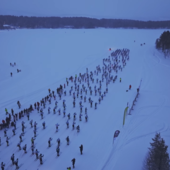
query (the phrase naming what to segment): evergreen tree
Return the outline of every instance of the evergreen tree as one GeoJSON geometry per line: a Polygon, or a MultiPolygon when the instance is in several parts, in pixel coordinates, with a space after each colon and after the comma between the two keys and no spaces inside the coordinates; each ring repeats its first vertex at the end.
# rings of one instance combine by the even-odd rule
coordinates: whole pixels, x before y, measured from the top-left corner
{"type": "Polygon", "coordinates": [[[170,32],[168,31],[164,31],[161,35],[159,39],[157,39],[155,45],[156,43],[156,49],[160,50],[164,53],[165,57],[170,56],[170,32]]]}
{"type": "Polygon", "coordinates": [[[152,143],[150,143],[151,147],[150,146],[149,151],[144,164],[144,170],[170,170],[170,162],[169,155],[167,151],[168,147],[169,146],[165,145],[165,142],[163,138],[161,138],[160,133],[156,133],[155,138],[154,138],[152,143]]]}

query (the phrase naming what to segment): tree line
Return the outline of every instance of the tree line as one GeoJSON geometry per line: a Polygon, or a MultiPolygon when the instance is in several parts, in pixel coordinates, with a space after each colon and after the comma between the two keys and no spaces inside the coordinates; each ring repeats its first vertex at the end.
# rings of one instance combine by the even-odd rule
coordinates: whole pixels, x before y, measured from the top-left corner
{"type": "Polygon", "coordinates": [[[36,17],[18,16],[4,15],[0,15],[0,29],[7,29],[11,28],[3,25],[9,25],[14,27],[12,28],[29,28],[33,29],[40,28],[73,28],[77,29],[82,28],[110,28],[132,28],[147,29],[170,28],[170,21],[141,21],[137,20],[117,19],[99,19],[83,17],[36,17]]]}

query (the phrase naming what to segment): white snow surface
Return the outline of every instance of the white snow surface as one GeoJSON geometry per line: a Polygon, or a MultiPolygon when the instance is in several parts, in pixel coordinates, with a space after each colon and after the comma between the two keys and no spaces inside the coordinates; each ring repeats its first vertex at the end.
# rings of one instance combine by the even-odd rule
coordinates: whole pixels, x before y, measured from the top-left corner
{"type": "Polygon", "coordinates": [[[27,16],[48,16],[71,17],[81,17],[100,18],[98,19],[104,18],[123,19],[146,20],[170,20],[170,9],[169,11],[170,1],[168,0],[99,0],[60,0],[14,0],[16,1],[10,0],[0,0],[0,15],[13,15],[22,16],[20,15],[27,16]]]}
{"type": "MultiPolygon", "coordinates": [[[[31,139],[34,135],[26,116],[17,121],[16,136],[12,135],[12,126],[8,129],[7,134],[9,138],[9,146],[6,145],[6,139],[4,136],[4,130],[0,130],[1,143],[0,150],[0,162],[5,162],[5,170],[14,170],[15,168],[10,159],[11,155],[15,153],[15,159],[19,157],[20,170],[63,170],[72,165],[71,160],[76,157],[75,169],[88,170],[140,170],[153,138],[156,132],[160,132],[165,141],[166,145],[170,146],[170,82],[169,78],[170,70],[170,62],[169,58],[165,59],[162,54],[155,49],[155,40],[166,30],[112,29],[73,29],[41,29],[31,30],[24,29],[20,30],[0,31],[0,120],[5,119],[5,107],[10,113],[12,107],[16,113],[47,96],[49,88],[56,92],[56,88],[66,83],[66,78],[86,72],[86,67],[90,71],[94,71],[97,65],[102,66],[102,60],[110,55],[109,47],[113,50],[127,48],[130,50],[130,58],[123,70],[116,73],[112,72],[113,77],[117,74],[118,78],[115,83],[111,82],[108,86],[108,92],[96,109],[90,107],[89,101],[83,102],[83,112],[82,121],[79,121],[78,116],[80,112],[79,105],[80,97],[76,99],[76,106],[74,109],[72,104],[73,100],[68,92],[73,83],[69,82],[69,86],[66,85],[67,95],[63,96],[61,101],[57,95],[58,106],[61,110],[61,115],[50,113],[48,115],[48,107],[54,108],[55,102],[52,98],[52,103],[47,105],[44,111],[44,119],[41,119],[40,113],[35,110],[30,113],[30,120],[37,121],[37,136],[35,142],[35,148],[39,150],[44,156],[42,165],[31,152],[31,139]],[[123,126],[123,118],[124,110],[128,102],[132,102],[136,94],[136,90],[139,85],[142,79],[140,93],[131,115],[126,116],[125,126],[123,126]],[[21,121],[25,121],[26,129],[21,146],[27,145],[27,152],[26,155],[22,149],[20,152],[17,146],[21,132],[21,121]],[[62,101],[66,99],[66,114],[71,113],[70,126],[67,130],[66,125],[67,116],[63,117],[63,112],[62,101]],[[77,112],[76,126],[80,124],[80,132],[72,130],[73,112],[77,112]],[[57,137],[61,140],[60,155],[58,158],[56,153],[57,137]],[[113,144],[113,137],[115,130],[120,130],[120,134],[113,144]],[[89,119],[86,123],[84,109],[86,106],[89,119]],[[82,143],[84,147],[83,155],[80,154],[79,147],[82,143]],[[58,133],[54,130],[56,122],[60,124],[58,133]],[[48,147],[48,142],[49,137],[53,138],[51,148],[48,147]],[[66,136],[70,136],[70,146],[66,144],[66,136]],[[42,121],[46,121],[46,129],[42,128],[42,121]],[[18,108],[17,103],[18,99],[21,103],[21,109],[18,108]],[[132,89],[127,92],[126,91],[131,83],[132,89]],[[10,64],[16,62],[16,66],[11,67],[10,64]],[[17,74],[17,68],[22,70],[17,74]],[[119,82],[119,78],[122,78],[122,83],[119,82]],[[10,78],[10,72],[14,75],[10,78]]],[[[94,102],[97,102],[99,95],[90,95],[88,90],[87,99],[91,97],[94,102]]],[[[102,84],[102,92],[106,90],[105,81],[102,84]]],[[[100,84],[90,83],[92,87],[100,84]]],[[[101,74],[97,75],[100,79],[101,74]]]]}

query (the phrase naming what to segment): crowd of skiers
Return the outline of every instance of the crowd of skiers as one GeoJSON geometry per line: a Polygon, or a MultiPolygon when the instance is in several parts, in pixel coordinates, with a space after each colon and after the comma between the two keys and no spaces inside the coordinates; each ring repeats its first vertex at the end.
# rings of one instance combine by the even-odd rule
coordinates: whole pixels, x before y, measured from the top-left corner
{"type": "MultiPolygon", "coordinates": [[[[36,139],[37,135],[37,122],[32,120],[30,120],[30,112],[37,110],[38,113],[40,113],[41,119],[44,119],[44,109],[49,105],[52,104],[52,100],[55,104],[53,108],[48,106],[48,114],[52,114],[50,113],[61,115],[63,112],[63,117],[67,119],[66,122],[66,128],[69,129],[71,117],[72,117],[72,121],[71,125],[73,130],[75,129],[80,133],[80,125],[75,126],[77,119],[80,123],[84,119],[85,122],[87,122],[89,118],[87,111],[87,107],[83,107],[88,104],[90,109],[91,108],[97,109],[99,104],[103,101],[109,90],[108,87],[109,84],[114,83],[117,79],[117,75],[118,71],[122,71],[122,69],[126,66],[127,60],[129,60],[129,49],[123,49],[121,50],[119,49],[111,53],[111,56],[103,59],[103,66],[98,65],[94,71],[89,71],[87,67],[84,74],[79,73],[79,75],[76,74],[75,77],[71,76],[70,78],[66,78],[66,82],[64,85],[60,85],[56,90],[56,92],[48,88],[48,95],[43,98],[39,101],[35,102],[32,106],[32,103],[29,108],[22,109],[19,113],[14,113],[14,109],[11,109],[11,113],[8,112],[7,108],[5,108],[5,112],[8,117],[6,117],[6,123],[4,119],[1,126],[5,127],[4,134],[6,141],[8,147],[9,145],[9,139],[7,135],[7,131],[6,127],[12,126],[13,127],[12,131],[14,136],[16,129],[16,121],[20,119],[26,115],[32,128],[34,128],[33,132],[34,136],[31,139],[31,150],[33,155],[35,153],[37,159],[39,159],[41,164],[43,163],[42,159],[44,155],[39,153],[37,149],[35,150],[34,140],[36,139]],[[73,108],[79,107],[80,111],[79,115],[75,111],[72,115],[71,113],[66,114],[66,109],[67,105],[64,99],[66,95],[72,97],[73,108]],[[62,100],[62,108],[58,108],[58,102],[62,100]],[[97,101],[93,101],[97,98],[97,101]]],[[[27,144],[21,147],[22,139],[25,134],[25,130],[26,126],[23,120],[21,124],[22,126],[22,132],[19,136],[20,141],[17,146],[21,151],[21,148],[24,150],[24,153],[27,153],[27,144]]],[[[58,137],[57,142],[57,146],[56,148],[57,156],[60,156],[60,140],[58,137]]],[[[68,135],[66,138],[66,144],[69,145],[70,143],[70,139],[68,135]]],[[[48,146],[51,147],[52,138],[49,138],[48,142],[48,146]]],[[[45,129],[47,124],[43,120],[42,125],[43,129],[45,129]]],[[[80,153],[83,154],[83,144],[79,147],[80,149],[80,153]]],[[[55,125],[57,133],[59,130],[59,125],[58,123],[55,125]]],[[[18,108],[21,109],[21,105],[20,101],[17,101],[18,108]]],[[[17,166],[14,162],[15,162],[11,156],[12,163],[18,167],[18,158],[17,161],[17,166]]],[[[75,166],[75,157],[72,161],[73,169],[75,166]]],[[[1,166],[2,170],[5,166],[5,165],[2,161],[1,166]]],[[[129,90],[133,87],[129,84],[129,90]]],[[[66,168],[71,170],[71,167],[66,168]]],[[[122,80],[120,77],[120,83],[122,80]]],[[[0,139],[0,145],[1,143],[1,137],[0,139]]]]}

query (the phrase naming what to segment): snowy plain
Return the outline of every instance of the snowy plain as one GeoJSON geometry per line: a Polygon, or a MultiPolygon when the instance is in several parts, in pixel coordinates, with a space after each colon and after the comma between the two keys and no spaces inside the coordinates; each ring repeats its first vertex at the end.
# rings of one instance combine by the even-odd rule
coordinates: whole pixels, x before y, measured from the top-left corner
{"type": "MultiPolygon", "coordinates": [[[[107,58],[113,50],[126,48],[130,50],[130,59],[123,70],[111,74],[119,76],[115,83],[110,83],[108,87],[109,91],[103,101],[98,106],[97,110],[90,108],[89,102],[83,103],[83,106],[89,108],[87,112],[89,117],[88,122],[85,122],[83,109],[83,121],[76,120],[76,125],[80,125],[80,133],[72,129],[71,124],[73,120],[73,112],[79,113],[79,104],[80,98],[76,99],[76,107],[73,109],[72,100],[67,91],[66,97],[62,97],[62,101],[56,98],[62,111],[62,102],[65,98],[67,106],[66,115],[71,112],[70,128],[66,129],[66,124],[67,116],[60,115],[51,113],[49,115],[47,109],[49,106],[53,109],[55,100],[44,109],[44,119],[41,119],[40,114],[35,110],[30,114],[30,118],[38,122],[38,135],[35,141],[36,148],[44,155],[43,160],[44,162],[42,166],[33,154],[31,154],[31,137],[33,137],[33,128],[31,128],[26,116],[17,122],[16,136],[12,136],[12,128],[10,127],[7,133],[10,138],[8,148],[6,144],[3,130],[0,131],[0,135],[2,142],[0,149],[0,162],[4,161],[6,170],[14,170],[15,166],[11,162],[10,157],[14,152],[15,158],[19,158],[20,170],[64,170],[71,165],[71,160],[76,157],[75,169],[80,170],[140,170],[146,155],[150,143],[156,132],[160,132],[167,145],[170,146],[170,82],[169,78],[170,68],[170,60],[164,58],[162,54],[155,49],[155,42],[164,30],[116,29],[55,29],[43,29],[31,30],[23,29],[21,30],[0,31],[0,120],[5,119],[5,107],[10,112],[12,107],[17,114],[21,109],[27,108],[47,95],[48,95],[48,89],[55,90],[60,85],[66,83],[66,78],[86,72],[86,67],[90,71],[94,71],[97,65],[102,66],[102,62],[103,58],[107,58]],[[142,82],[138,99],[131,114],[126,117],[126,122],[122,127],[124,110],[128,103],[132,102],[141,80],[142,82]],[[25,120],[26,130],[21,146],[27,144],[28,149],[28,153],[25,154],[23,150],[19,151],[17,145],[21,131],[21,122],[25,120]],[[61,138],[61,155],[57,158],[56,149],[57,144],[56,142],[57,138],[61,138]],[[113,145],[113,137],[115,130],[120,130],[120,134],[113,145]],[[52,146],[48,149],[48,141],[49,137],[53,137],[52,146]],[[79,147],[82,143],[84,147],[83,155],[80,155],[79,147]],[[67,146],[65,138],[69,135],[71,145],[67,146]],[[56,122],[60,124],[58,133],[54,130],[56,122]],[[22,107],[18,110],[17,103],[15,103],[20,100],[22,107]],[[46,129],[42,128],[42,121],[46,121],[46,129]],[[17,62],[15,67],[10,67],[10,63],[17,62]],[[126,93],[126,91],[131,83],[132,89],[126,93]],[[21,69],[20,73],[16,72],[16,68],[21,69]],[[13,77],[10,77],[10,72],[13,72],[13,77]],[[118,82],[121,77],[122,83],[118,82]],[[107,50],[112,47],[112,51],[107,50]]],[[[99,96],[92,95],[87,97],[92,97],[93,101],[97,101],[99,96]]],[[[68,91],[73,84],[69,82],[68,91]]],[[[101,90],[105,90],[104,83],[101,90]]]]}

